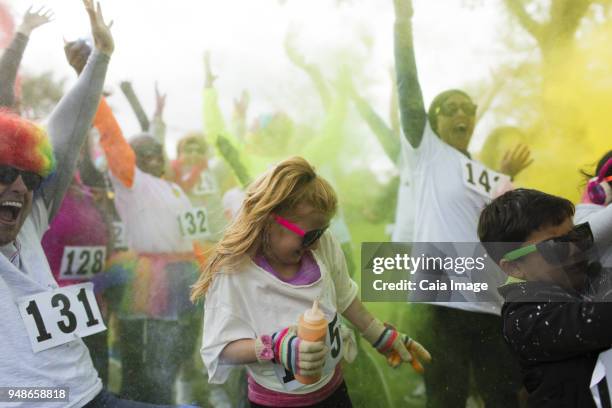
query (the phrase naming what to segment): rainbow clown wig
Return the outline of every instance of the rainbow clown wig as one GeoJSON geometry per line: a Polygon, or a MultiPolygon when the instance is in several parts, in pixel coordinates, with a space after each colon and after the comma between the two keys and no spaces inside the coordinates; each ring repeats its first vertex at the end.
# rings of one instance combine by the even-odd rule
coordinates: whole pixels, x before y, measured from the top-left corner
{"type": "Polygon", "coordinates": [[[56,164],[51,144],[45,130],[32,122],[6,110],[0,110],[0,165],[8,165],[23,170],[33,172],[45,178],[49,176],[55,169],[56,164]]]}

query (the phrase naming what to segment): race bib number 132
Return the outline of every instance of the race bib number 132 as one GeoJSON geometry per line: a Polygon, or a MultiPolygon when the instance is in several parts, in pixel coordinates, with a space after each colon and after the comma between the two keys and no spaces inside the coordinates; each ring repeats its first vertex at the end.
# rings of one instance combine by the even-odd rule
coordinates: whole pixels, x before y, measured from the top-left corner
{"type": "Polygon", "coordinates": [[[191,239],[206,238],[209,236],[208,216],[205,207],[197,207],[183,213],[179,217],[179,225],[182,235],[191,239]]]}
{"type": "Polygon", "coordinates": [[[35,353],[73,341],[77,337],[85,337],[106,330],[106,328],[96,301],[92,283],[82,283],[84,284],[71,285],[48,292],[44,292],[21,298],[18,303],[19,310],[29,335],[32,348],[35,353]]]}

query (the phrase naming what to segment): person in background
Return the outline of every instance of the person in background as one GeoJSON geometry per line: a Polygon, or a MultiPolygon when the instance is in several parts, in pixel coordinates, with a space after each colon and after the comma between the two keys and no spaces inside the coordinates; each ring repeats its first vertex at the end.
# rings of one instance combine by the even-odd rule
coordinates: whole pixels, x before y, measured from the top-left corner
{"type": "MultiPolygon", "coordinates": [[[[64,299],[68,296],[68,288],[59,288],[52,274],[40,241],[49,224],[60,208],[62,200],[71,183],[81,147],[84,143],[101,94],[109,60],[115,46],[108,26],[104,21],[99,3],[95,10],[92,0],[83,0],[85,8],[89,16],[95,47],[78,81],[55,108],[48,121],[48,137],[44,129],[13,114],[0,112],[0,269],[0,329],[3,334],[3,346],[1,352],[0,387],[56,387],[60,383],[69,389],[69,398],[65,406],[99,408],[112,406],[119,408],[144,408],[151,405],[119,399],[105,390],[92,362],[86,346],[78,336],[70,337],[53,346],[35,352],[33,345],[53,338],[44,325],[51,324],[53,317],[42,313],[40,308],[53,292],[53,298],[64,299]],[[20,312],[17,299],[29,299],[28,307],[38,319],[36,328],[45,332],[41,335],[31,334],[28,329],[28,320],[20,312]]],[[[13,403],[15,407],[48,407],[48,402],[37,403],[32,401],[13,403]]],[[[74,312],[65,300],[61,300],[66,316],[74,312]]],[[[67,330],[78,324],[69,320],[68,326],[62,326],[67,330]]]]}
{"type": "MultiPolygon", "coordinates": [[[[401,122],[404,136],[401,140],[403,153],[412,167],[413,188],[412,193],[415,199],[415,221],[413,242],[433,243],[440,242],[478,242],[477,229],[478,217],[482,208],[492,199],[498,186],[524,168],[529,162],[516,163],[508,168],[515,171],[503,174],[490,169],[471,158],[468,148],[474,129],[477,107],[465,92],[455,89],[446,91],[436,96],[426,112],[416,68],[412,29],[412,0],[394,0],[395,12],[395,58],[401,122]]],[[[423,303],[411,305],[411,316],[419,317],[414,327],[418,335],[437,358],[425,372],[427,407],[432,408],[465,405],[469,392],[470,372],[474,375],[476,390],[487,406],[504,407],[516,407],[518,403],[519,382],[518,369],[499,333],[501,296],[492,303],[472,302],[449,302],[448,292],[429,293],[414,299],[423,303]]],[[[447,281],[452,277],[451,272],[440,268],[435,278],[447,281]]],[[[503,277],[488,269],[487,281],[495,283],[503,277]]],[[[420,270],[413,276],[416,280],[425,278],[420,270]]]]}
{"type": "MultiPolygon", "coordinates": [[[[104,151],[115,196],[115,207],[124,224],[127,244],[132,251],[123,255],[107,273],[117,275],[109,278],[113,282],[123,284],[118,313],[119,343],[122,368],[121,396],[151,402],[170,404],[174,400],[173,391],[182,357],[187,349],[195,348],[194,337],[186,334],[197,310],[188,300],[188,287],[196,280],[197,268],[191,240],[182,234],[178,218],[193,209],[180,187],[162,178],[165,168],[163,148],[154,137],[145,134],[136,136],[129,145],[104,97],[100,102],[93,124],[100,135],[100,145],[104,151]]],[[[87,55],[86,44],[82,43],[80,55],[87,55]]]]}
{"type": "Polygon", "coordinates": [[[18,111],[17,101],[15,95],[15,88],[17,76],[17,72],[31,35],[37,28],[52,21],[54,16],[52,11],[43,7],[34,12],[30,6],[26,11],[22,20],[9,47],[5,49],[0,59],[0,106],[18,111]]]}

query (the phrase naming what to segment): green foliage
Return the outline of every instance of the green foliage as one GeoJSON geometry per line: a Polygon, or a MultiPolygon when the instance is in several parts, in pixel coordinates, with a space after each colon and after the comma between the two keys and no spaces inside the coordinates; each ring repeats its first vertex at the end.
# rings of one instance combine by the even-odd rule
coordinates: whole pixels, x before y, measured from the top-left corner
{"type": "Polygon", "coordinates": [[[24,115],[31,119],[39,119],[48,116],[53,109],[57,104],[63,95],[64,91],[64,86],[66,79],[55,79],[53,71],[46,71],[40,74],[24,75],[21,79],[21,108],[24,115]]]}

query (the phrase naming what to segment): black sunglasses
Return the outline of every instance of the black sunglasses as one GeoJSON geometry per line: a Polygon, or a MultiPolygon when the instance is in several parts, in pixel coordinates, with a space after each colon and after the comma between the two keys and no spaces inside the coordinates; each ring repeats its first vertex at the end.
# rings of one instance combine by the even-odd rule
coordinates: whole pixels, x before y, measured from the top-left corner
{"type": "Polygon", "coordinates": [[[443,104],[439,107],[438,112],[444,116],[453,116],[461,109],[465,114],[470,116],[475,115],[477,109],[477,105],[469,102],[463,102],[459,104],[452,102],[443,104]]]}
{"type": "Polygon", "coordinates": [[[300,227],[288,220],[275,214],[274,218],[277,223],[282,226],[298,235],[302,237],[302,247],[304,248],[308,247],[316,242],[324,233],[328,227],[321,228],[308,231],[303,231],[300,227]]]}
{"type": "Polygon", "coordinates": [[[9,185],[13,183],[20,175],[27,189],[31,191],[35,190],[39,188],[42,182],[43,178],[39,175],[35,173],[28,171],[21,170],[13,167],[4,165],[0,165],[0,183],[5,185],[9,185]]]}
{"type": "Polygon", "coordinates": [[[504,259],[510,261],[514,261],[534,252],[539,252],[546,261],[552,265],[563,265],[569,258],[572,253],[571,248],[572,245],[582,252],[586,252],[594,246],[594,239],[590,227],[588,223],[583,223],[575,226],[571,231],[564,235],[519,248],[504,255],[504,259]]]}

